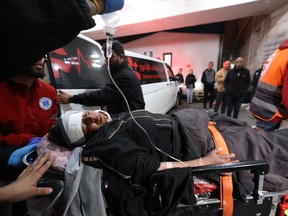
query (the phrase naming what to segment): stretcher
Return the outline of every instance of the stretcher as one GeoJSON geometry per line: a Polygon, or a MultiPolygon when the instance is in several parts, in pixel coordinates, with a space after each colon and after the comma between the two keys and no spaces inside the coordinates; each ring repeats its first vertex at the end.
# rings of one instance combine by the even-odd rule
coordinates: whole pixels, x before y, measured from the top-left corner
{"type": "MultiPolygon", "coordinates": [[[[208,181],[203,178],[207,173],[215,175],[219,175],[225,173],[235,172],[243,170],[250,170],[250,172],[254,174],[254,180],[255,185],[252,193],[246,196],[246,201],[234,199],[234,206],[233,215],[236,216],[253,216],[273,216],[271,215],[284,216],[285,209],[288,209],[288,191],[278,192],[271,192],[263,191],[264,177],[268,172],[269,168],[269,165],[263,161],[243,161],[241,162],[213,165],[190,168],[194,182],[194,191],[196,200],[196,204],[190,205],[179,203],[176,208],[165,215],[174,216],[178,216],[182,215],[189,216],[195,215],[200,216],[209,215],[223,215],[223,210],[220,205],[221,201],[219,197],[218,187],[215,183],[208,181]]],[[[156,216],[161,208],[166,207],[162,202],[161,186],[165,170],[153,174],[148,185],[149,185],[148,194],[144,204],[149,216],[156,216]]],[[[47,208],[42,212],[41,216],[53,215],[51,213],[53,208],[61,203],[64,193],[63,189],[61,189],[47,208]]],[[[44,175],[60,180],[64,180],[64,174],[51,169],[44,175]]],[[[35,156],[35,152],[31,152],[22,159],[25,164],[29,164],[31,160],[30,158],[35,156]]]]}
{"type": "MultiPolygon", "coordinates": [[[[234,208],[233,215],[236,216],[267,216],[271,215],[284,216],[285,209],[288,209],[288,197],[287,195],[288,191],[278,192],[271,192],[263,191],[264,177],[268,172],[270,166],[263,161],[245,161],[243,162],[231,163],[216,165],[204,166],[191,168],[192,176],[196,177],[207,175],[207,173],[214,174],[218,174],[231,172],[235,172],[243,170],[250,170],[254,175],[254,180],[255,186],[253,192],[246,196],[246,202],[234,199],[234,208]]],[[[207,192],[194,193],[197,199],[197,203],[194,205],[184,205],[180,203],[177,208],[168,214],[170,216],[178,216],[183,215],[188,216],[192,215],[203,216],[209,215],[214,216],[223,215],[223,210],[220,206],[220,197],[211,196],[211,191],[207,192]]],[[[154,193],[152,196],[155,201],[153,205],[148,207],[150,216],[156,216],[159,209],[164,207],[162,202],[161,204],[161,183],[163,180],[163,171],[154,174],[151,178],[150,184],[153,189],[154,193]]]]}

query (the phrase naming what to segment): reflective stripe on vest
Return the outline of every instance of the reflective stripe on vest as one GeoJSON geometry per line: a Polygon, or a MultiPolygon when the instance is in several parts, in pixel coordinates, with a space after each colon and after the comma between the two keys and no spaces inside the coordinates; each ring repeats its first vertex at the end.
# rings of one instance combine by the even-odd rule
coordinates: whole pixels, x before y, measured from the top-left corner
{"type": "Polygon", "coordinates": [[[256,89],[255,94],[250,104],[250,112],[255,116],[263,120],[269,121],[270,120],[277,116],[283,118],[288,118],[288,113],[286,109],[283,109],[282,100],[282,92],[283,80],[288,62],[288,49],[280,50],[277,49],[268,59],[265,63],[256,89]]]}

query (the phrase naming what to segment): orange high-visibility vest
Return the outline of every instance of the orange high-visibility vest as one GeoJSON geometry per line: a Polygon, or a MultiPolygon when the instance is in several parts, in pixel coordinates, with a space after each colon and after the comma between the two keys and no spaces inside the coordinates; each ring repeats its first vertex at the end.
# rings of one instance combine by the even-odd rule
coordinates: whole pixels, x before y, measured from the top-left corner
{"type": "Polygon", "coordinates": [[[253,98],[250,104],[250,112],[256,117],[263,120],[269,121],[276,117],[276,116],[284,119],[288,119],[288,112],[283,105],[282,100],[282,90],[283,82],[288,63],[288,48],[281,50],[277,49],[268,59],[265,63],[253,98]]]}

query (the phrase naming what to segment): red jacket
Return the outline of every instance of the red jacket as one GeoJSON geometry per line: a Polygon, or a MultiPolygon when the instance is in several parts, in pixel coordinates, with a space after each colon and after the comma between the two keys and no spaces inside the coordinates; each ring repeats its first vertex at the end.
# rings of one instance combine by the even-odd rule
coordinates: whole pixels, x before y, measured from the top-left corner
{"type": "Polygon", "coordinates": [[[8,166],[8,160],[13,151],[22,146],[26,145],[31,137],[41,137],[47,133],[49,129],[56,121],[58,111],[56,102],[57,96],[55,89],[48,84],[38,79],[37,78],[30,89],[25,85],[11,80],[6,82],[0,83],[0,102],[1,100],[0,110],[0,180],[12,180],[16,178],[22,170],[22,168],[17,168],[8,166]]]}
{"type": "Polygon", "coordinates": [[[48,84],[38,79],[36,79],[30,90],[24,85],[11,80],[0,84],[0,99],[1,103],[0,110],[0,145],[6,144],[21,147],[27,144],[31,137],[41,137],[45,135],[56,120],[58,111],[56,101],[57,103],[57,95],[55,89],[48,84]]]}

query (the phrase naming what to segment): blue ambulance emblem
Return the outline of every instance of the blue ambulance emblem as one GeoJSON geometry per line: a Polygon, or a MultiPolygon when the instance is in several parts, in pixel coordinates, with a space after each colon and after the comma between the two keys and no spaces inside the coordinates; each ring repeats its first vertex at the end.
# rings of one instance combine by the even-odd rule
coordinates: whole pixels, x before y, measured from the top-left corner
{"type": "Polygon", "coordinates": [[[48,110],[51,109],[52,105],[52,100],[50,98],[46,97],[42,97],[41,99],[40,97],[39,103],[40,107],[44,110],[48,110]]]}

